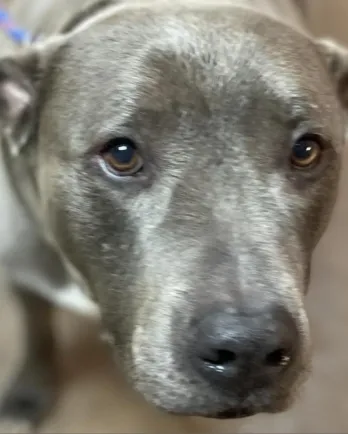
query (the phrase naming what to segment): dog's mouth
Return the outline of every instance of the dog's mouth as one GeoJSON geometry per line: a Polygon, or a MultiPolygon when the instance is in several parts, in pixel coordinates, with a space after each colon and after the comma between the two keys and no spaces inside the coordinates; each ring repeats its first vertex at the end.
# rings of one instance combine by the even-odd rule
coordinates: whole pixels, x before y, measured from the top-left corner
{"type": "Polygon", "coordinates": [[[157,407],[173,415],[186,417],[186,416],[203,418],[206,419],[228,420],[238,419],[242,419],[254,416],[258,414],[267,412],[268,411],[263,411],[259,409],[250,407],[240,407],[236,408],[236,407],[221,411],[214,412],[214,411],[209,412],[209,411],[205,412],[197,411],[199,412],[192,411],[194,412],[186,411],[164,410],[162,407],[157,407]]]}
{"type": "Polygon", "coordinates": [[[291,403],[283,404],[283,405],[279,402],[277,406],[273,407],[269,406],[264,407],[252,406],[248,406],[232,407],[226,410],[205,414],[203,417],[211,419],[241,419],[254,416],[263,413],[277,413],[282,412],[288,409],[291,403]]]}
{"type": "Polygon", "coordinates": [[[234,408],[232,409],[226,410],[215,414],[206,416],[207,418],[220,419],[240,419],[253,416],[260,412],[255,409],[251,408],[234,408]]]}

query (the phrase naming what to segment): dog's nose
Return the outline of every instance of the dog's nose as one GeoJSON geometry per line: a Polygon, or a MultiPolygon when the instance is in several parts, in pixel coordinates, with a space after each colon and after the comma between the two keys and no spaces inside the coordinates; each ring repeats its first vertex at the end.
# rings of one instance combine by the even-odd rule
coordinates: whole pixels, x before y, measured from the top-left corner
{"type": "Polygon", "coordinates": [[[216,385],[220,384],[224,387],[249,387],[253,384],[258,385],[270,385],[295,362],[299,347],[299,335],[294,318],[285,310],[279,308],[264,312],[236,314],[227,310],[209,314],[196,325],[195,343],[193,354],[193,365],[204,377],[208,381],[216,385]]]}

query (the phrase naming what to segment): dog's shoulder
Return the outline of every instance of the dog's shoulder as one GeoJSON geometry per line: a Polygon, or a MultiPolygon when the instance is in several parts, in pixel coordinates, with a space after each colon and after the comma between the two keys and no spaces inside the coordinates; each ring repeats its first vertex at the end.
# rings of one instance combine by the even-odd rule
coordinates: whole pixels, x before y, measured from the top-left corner
{"type": "Polygon", "coordinates": [[[20,173],[15,162],[11,161],[9,144],[3,137],[0,141],[0,207],[1,211],[0,222],[0,266],[4,269],[8,278],[15,283],[34,291],[58,307],[70,310],[86,316],[96,317],[98,313],[95,305],[90,299],[82,287],[81,283],[65,265],[60,256],[46,238],[32,211],[32,207],[28,206],[30,191],[33,187],[24,173],[20,173]]]}
{"type": "Polygon", "coordinates": [[[23,232],[30,231],[32,225],[19,198],[16,193],[16,188],[13,184],[10,174],[10,170],[6,163],[5,155],[5,145],[4,140],[0,139],[0,207],[1,211],[0,226],[0,259],[7,262],[14,257],[16,250],[20,249],[20,240],[21,242],[23,232]]]}

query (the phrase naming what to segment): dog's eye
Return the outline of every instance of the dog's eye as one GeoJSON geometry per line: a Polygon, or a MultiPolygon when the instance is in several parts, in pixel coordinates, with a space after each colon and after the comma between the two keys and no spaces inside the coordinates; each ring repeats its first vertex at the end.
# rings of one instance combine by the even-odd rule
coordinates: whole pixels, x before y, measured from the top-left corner
{"type": "Polygon", "coordinates": [[[109,167],[113,172],[120,176],[127,176],[134,175],[142,169],[143,165],[143,161],[139,154],[133,141],[127,138],[114,138],[109,141],[104,148],[101,153],[102,158],[109,167]]]}
{"type": "Polygon", "coordinates": [[[292,165],[296,168],[303,169],[307,168],[312,167],[319,162],[321,156],[322,150],[320,140],[315,137],[309,136],[303,136],[293,145],[291,153],[291,161],[292,165]]]}

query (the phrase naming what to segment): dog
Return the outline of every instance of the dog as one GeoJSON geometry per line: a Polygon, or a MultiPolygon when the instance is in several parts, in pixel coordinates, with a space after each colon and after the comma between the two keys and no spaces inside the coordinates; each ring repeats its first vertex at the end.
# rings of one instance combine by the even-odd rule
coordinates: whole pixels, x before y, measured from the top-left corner
{"type": "Polygon", "coordinates": [[[332,41],[312,37],[296,1],[150,1],[84,1],[65,7],[62,2],[44,2],[28,11],[21,1],[11,6],[15,16],[39,37],[37,41],[0,58],[1,194],[0,256],[11,287],[23,307],[28,351],[22,366],[2,402],[0,416],[39,424],[54,403],[56,370],[52,313],[56,305],[99,318],[113,355],[133,386],[149,403],[169,413],[220,419],[232,419],[283,411],[291,405],[310,370],[311,342],[304,300],[308,287],[312,252],[327,227],[335,201],[346,132],[347,50],[332,41]]]}

